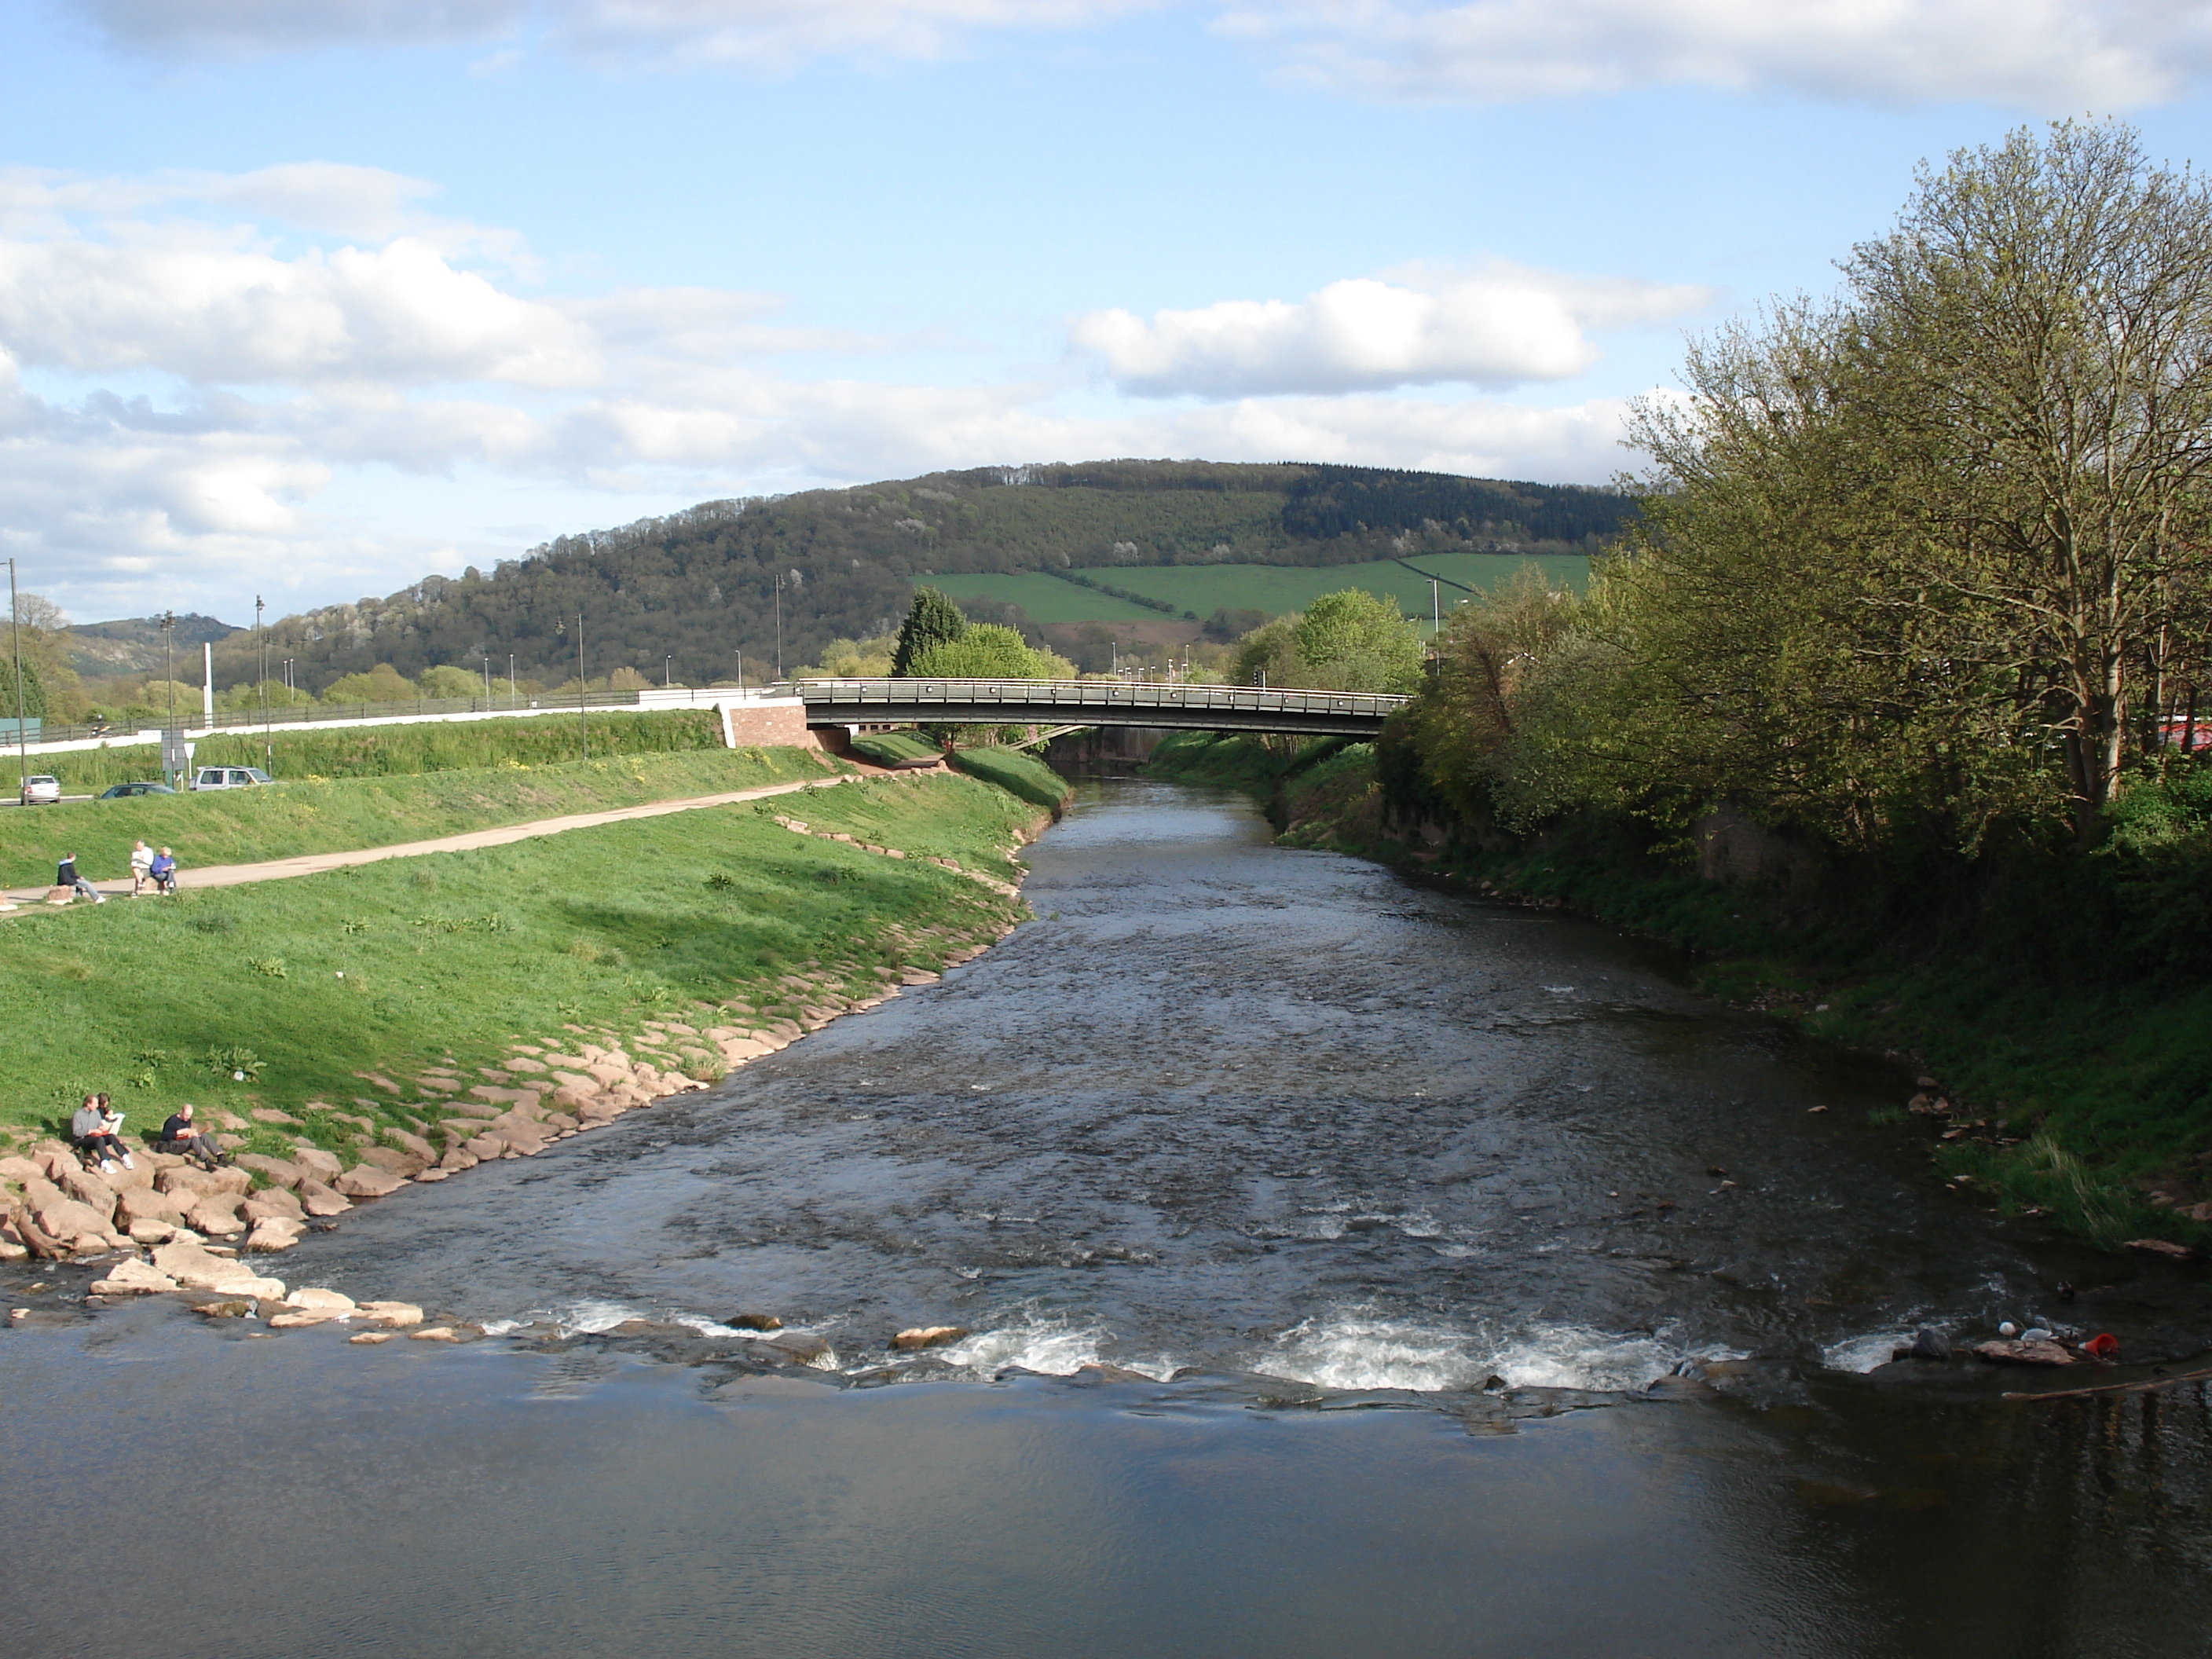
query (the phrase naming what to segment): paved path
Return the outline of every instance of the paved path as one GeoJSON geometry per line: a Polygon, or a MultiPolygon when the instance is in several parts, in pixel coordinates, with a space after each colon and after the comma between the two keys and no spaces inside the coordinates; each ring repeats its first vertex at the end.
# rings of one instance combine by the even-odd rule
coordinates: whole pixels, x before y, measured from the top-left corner
{"type": "MultiPolygon", "coordinates": [[[[194,890],[289,878],[398,858],[506,845],[538,836],[742,802],[854,781],[874,773],[856,773],[546,819],[463,833],[437,839],[375,848],[321,853],[251,864],[183,870],[181,885],[194,890]]],[[[10,890],[5,896],[21,904],[35,905],[43,901],[46,889],[10,890]]],[[[128,878],[119,882],[94,883],[95,889],[110,896],[130,895],[128,878]]]]}

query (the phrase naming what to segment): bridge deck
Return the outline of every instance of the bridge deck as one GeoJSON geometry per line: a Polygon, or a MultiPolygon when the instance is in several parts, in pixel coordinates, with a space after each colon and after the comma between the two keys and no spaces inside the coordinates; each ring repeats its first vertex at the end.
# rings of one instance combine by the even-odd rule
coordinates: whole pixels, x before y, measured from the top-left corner
{"type": "Polygon", "coordinates": [[[951,724],[1054,724],[1376,736],[1387,718],[1410,700],[1402,696],[1293,689],[1279,690],[1218,685],[1132,684],[1113,681],[871,679],[799,681],[795,687],[811,725],[883,723],[903,720],[951,724]]]}

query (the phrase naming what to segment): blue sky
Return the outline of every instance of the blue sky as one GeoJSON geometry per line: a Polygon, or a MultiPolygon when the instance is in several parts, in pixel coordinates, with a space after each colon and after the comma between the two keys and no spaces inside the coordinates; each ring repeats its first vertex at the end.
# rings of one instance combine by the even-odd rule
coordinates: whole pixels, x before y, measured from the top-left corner
{"type": "Polygon", "coordinates": [[[0,0],[0,540],[31,588],[84,620],[177,607],[241,619],[261,592],[276,612],[368,594],[693,501],[980,465],[1127,454],[1335,460],[1595,483],[1636,465],[1617,441],[1625,400],[1667,385],[1684,339],[1777,294],[1828,288],[1836,259],[1894,216],[1918,161],[2056,114],[2123,114],[2160,158],[2203,156],[2212,5],[1989,0],[0,0]]]}

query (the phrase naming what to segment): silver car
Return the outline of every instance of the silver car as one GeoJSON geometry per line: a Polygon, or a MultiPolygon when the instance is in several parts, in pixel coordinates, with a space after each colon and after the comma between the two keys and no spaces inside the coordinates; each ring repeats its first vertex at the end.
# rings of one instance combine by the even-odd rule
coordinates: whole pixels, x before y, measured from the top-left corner
{"type": "Polygon", "coordinates": [[[45,775],[36,775],[25,777],[21,786],[20,804],[26,806],[35,804],[58,804],[61,798],[61,787],[56,776],[45,775]]]}
{"type": "Polygon", "coordinates": [[[247,767],[203,767],[197,771],[189,787],[194,792],[246,787],[269,784],[273,781],[269,774],[260,769],[247,767]]]}

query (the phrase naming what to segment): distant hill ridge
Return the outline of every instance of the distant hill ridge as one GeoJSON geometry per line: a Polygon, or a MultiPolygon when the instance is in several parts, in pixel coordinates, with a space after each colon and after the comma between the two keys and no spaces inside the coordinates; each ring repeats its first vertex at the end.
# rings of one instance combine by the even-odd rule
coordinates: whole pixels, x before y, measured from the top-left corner
{"type": "MultiPolygon", "coordinates": [[[[81,675],[98,676],[161,672],[165,648],[160,617],[146,617],[70,625],[70,666],[81,675]]],[[[197,655],[202,643],[219,641],[239,631],[236,627],[210,617],[192,613],[177,616],[167,650],[172,656],[197,655]]]]}
{"type": "MultiPolygon", "coordinates": [[[[585,668],[592,678],[628,665],[658,681],[667,672],[696,684],[732,675],[736,646],[759,659],[772,659],[780,582],[786,665],[804,664],[832,639],[884,631],[905,611],[914,586],[944,574],[1236,562],[1314,567],[1441,551],[1568,552],[1593,550],[1635,510],[1635,499],[1615,490],[1328,465],[1116,460],[966,471],[777,497],[718,501],[617,528],[563,537],[485,573],[426,578],[392,595],[313,610],[273,623],[269,647],[295,659],[301,684],[318,691],[337,678],[387,661],[410,678],[433,664],[473,664],[487,650],[494,668],[555,684],[576,674],[575,617],[585,614],[585,668]]],[[[252,639],[234,636],[216,651],[219,684],[252,678],[252,639]]]]}

